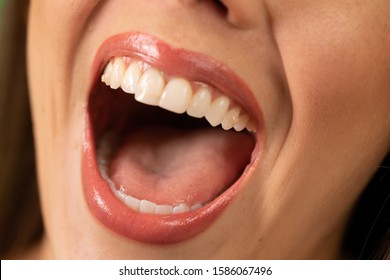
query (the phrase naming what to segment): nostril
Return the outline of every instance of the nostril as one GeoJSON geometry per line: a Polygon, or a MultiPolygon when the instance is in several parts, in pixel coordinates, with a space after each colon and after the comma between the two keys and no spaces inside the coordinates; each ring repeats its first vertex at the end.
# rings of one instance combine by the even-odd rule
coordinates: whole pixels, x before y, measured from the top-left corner
{"type": "Polygon", "coordinates": [[[220,0],[215,0],[213,1],[218,9],[218,11],[219,9],[222,13],[227,14],[228,10],[224,3],[220,0]]]}
{"type": "Polygon", "coordinates": [[[220,0],[209,0],[209,3],[213,5],[213,6],[218,12],[224,16],[226,16],[228,13],[228,9],[226,5],[220,0]]]}

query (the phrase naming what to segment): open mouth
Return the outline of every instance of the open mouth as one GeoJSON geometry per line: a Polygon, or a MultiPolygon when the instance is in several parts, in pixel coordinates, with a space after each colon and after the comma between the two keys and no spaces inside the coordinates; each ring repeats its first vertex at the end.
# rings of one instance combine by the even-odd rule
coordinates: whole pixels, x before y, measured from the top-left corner
{"type": "Polygon", "coordinates": [[[136,33],[113,36],[102,45],[95,60],[96,72],[88,104],[88,119],[83,161],[83,184],[88,204],[95,215],[102,223],[118,233],[138,241],[157,244],[174,243],[188,239],[205,230],[231,201],[254,162],[258,151],[257,141],[260,121],[241,102],[250,99],[245,92],[230,94],[231,90],[243,89],[243,85],[224,67],[204,56],[173,48],[149,35],[136,33]]]}

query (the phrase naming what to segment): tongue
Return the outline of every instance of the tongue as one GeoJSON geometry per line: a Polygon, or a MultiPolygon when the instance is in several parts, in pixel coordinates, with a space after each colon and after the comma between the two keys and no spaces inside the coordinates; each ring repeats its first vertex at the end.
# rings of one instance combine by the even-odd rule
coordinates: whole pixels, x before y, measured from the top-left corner
{"type": "Polygon", "coordinates": [[[210,128],[184,131],[173,128],[161,127],[147,127],[128,134],[113,156],[110,172],[110,176],[117,188],[122,190],[127,194],[140,199],[145,199],[157,204],[176,205],[180,203],[185,203],[190,206],[199,203],[204,203],[212,200],[238,179],[249,162],[254,145],[254,138],[247,134],[210,128]]]}

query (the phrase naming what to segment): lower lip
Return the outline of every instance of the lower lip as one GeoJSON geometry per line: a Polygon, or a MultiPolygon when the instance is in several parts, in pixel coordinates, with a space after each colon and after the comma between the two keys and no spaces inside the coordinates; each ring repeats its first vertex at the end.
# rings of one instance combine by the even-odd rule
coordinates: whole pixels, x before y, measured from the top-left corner
{"type": "Polygon", "coordinates": [[[170,215],[163,215],[147,214],[134,211],[117,198],[101,175],[97,165],[96,155],[91,121],[88,116],[85,127],[85,137],[83,145],[82,164],[82,176],[83,188],[87,203],[91,211],[96,218],[107,227],[117,233],[130,239],[146,243],[155,244],[171,244],[187,240],[204,231],[213,223],[231,201],[242,184],[243,176],[231,187],[209,204],[202,208],[195,211],[170,215]]]}

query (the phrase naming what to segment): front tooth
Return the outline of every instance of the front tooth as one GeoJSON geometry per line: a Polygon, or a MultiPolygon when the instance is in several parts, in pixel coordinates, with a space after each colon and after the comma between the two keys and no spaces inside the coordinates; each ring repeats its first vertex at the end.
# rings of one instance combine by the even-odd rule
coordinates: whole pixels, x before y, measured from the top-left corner
{"type": "Polygon", "coordinates": [[[125,65],[121,58],[115,58],[113,63],[112,68],[110,83],[110,87],[113,89],[118,89],[120,86],[122,81],[123,75],[125,71],[125,65]]]}
{"type": "Polygon", "coordinates": [[[225,97],[226,96],[221,96],[213,101],[211,104],[209,109],[205,116],[209,123],[214,127],[220,124],[224,116],[227,112],[230,102],[229,98],[225,97]]]}
{"type": "Polygon", "coordinates": [[[136,88],[135,95],[135,99],[140,102],[145,104],[152,105],[158,105],[162,91],[164,87],[164,79],[161,73],[155,69],[151,68],[144,73],[141,78],[136,88]]]}
{"type": "Polygon", "coordinates": [[[173,210],[173,207],[169,205],[157,205],[155,212],[157,214],[172,214],[173,210]]]}
{"type": "Polygon", "coordinates": [[[242,131],[244,129],[248,122],[250,118],[248,114],[241,114],[239,117],[239,119],[238,123],[234,125],[234,129],[237,131],[242,131]]]}
{"type": "Polygon", "coordinates": [[[162,94],[159,104],[160,107],[179,114],[184,113],[188,107],[190,103],[192,95],[192,90],[191,86],[187,80],[183,79],[178,78],[170,80],[166,86],[162,94]]]}
{"type": "Polygon", "coordinates": [[[227,112],[223,119],[222,124],[223,129],[227,130],[231,129],[234,125],[238,123],[239,119],[240,110],[239,108],[235,108],[227,112]]]}
{"type": "Polygon", "coordinates": [[[173,210],[173,214],[181,213],[186,212],[190,211],[189,210],[189,206],[183,203],[179,204],[179,205],[174,207],[173,210]]]}
{"type": "Polygon", "coordinates": [[[147,200],[142,200],[140,204],[140,206],[139,211],[143,213],[147,213],[154,214],[156,209],[156,204],[147,200]]]}
{"type": "Polygon", "coordinates": [[[125,72],[123,77],[121,86],[122,90],[128,93],[135,93],[138,82],[141,76],[141,71],[139,66],[137,62],[133,62],[127,69],[125,72]]]}
{"type": "Polygon", "coordinates": [[[192,117],[201,118],[205,116],[209,109],[211,102],[211,92],[208,87],[201,87],[194,95],[189,106],[187,110],[187,114],[192,117]]]}
{"type": "Polygon", "coordinates": [[[113,63],[114,62],[110,61],[105,68],[104,71],[103,76],[102,74],[101,81],[104,82],[108,87],[110,84],[111,77],[112,71],[113,63]]]}

